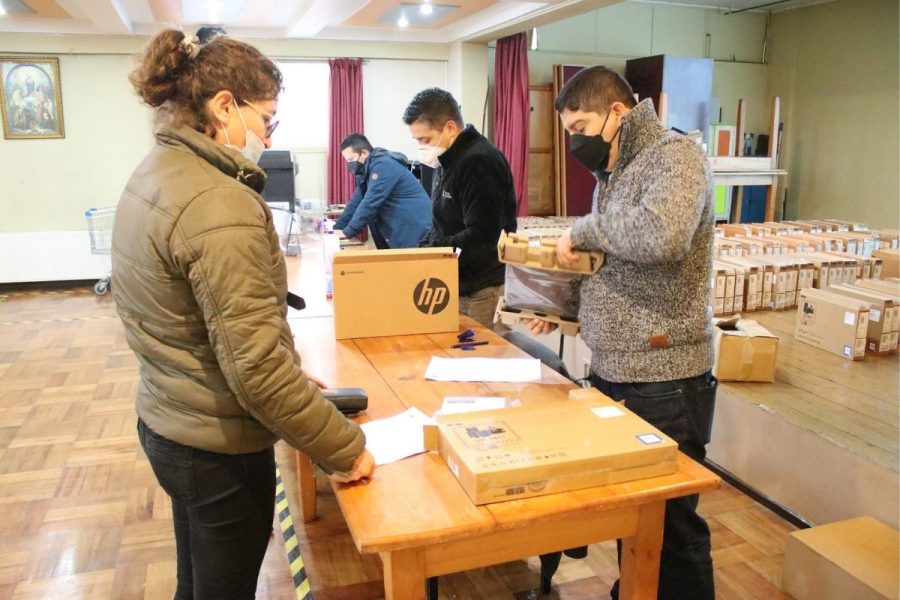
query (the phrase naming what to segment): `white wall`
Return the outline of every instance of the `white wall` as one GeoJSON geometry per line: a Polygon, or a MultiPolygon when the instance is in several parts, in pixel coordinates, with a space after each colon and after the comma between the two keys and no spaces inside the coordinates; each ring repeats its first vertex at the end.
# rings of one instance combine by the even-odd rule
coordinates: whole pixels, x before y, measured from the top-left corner
{"type": "Polygon", "coordinates": [[[130,57],[123,55],[63,55],[59,57],[65,139],[27,140],[0,140],[0,168],[2,172],[3,190],[0,196],[0,232],[85,229],[84,210],[91,207],[115,205],[130,173],[151,147],[150,111],[138,103],[126,77],[130,64],[130,57]]]}
{"type": "Polygon", "coordinates": [[[402,116],[406,107],[415,94],[424,89],[431,87],[448,88],[447,63],[443,61],[393,60],[374,59],[366,62],[363,71],[365,133],[373,145],[405,153],[410,159],[416,156],[417,146],[410,134],[408,126],[402,122],[402,116]]]}

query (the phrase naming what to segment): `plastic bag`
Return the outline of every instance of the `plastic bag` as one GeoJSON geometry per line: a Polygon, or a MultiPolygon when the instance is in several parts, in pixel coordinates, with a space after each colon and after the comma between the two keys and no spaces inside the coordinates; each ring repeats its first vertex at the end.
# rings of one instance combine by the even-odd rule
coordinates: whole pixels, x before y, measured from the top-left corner
{"type": "Polygon", "coordinates": [[[569,319],[577,318],[580,286],[583,275],[538,269],[507,264],[504,295],[507,308],[528,310],[569,319]]]}

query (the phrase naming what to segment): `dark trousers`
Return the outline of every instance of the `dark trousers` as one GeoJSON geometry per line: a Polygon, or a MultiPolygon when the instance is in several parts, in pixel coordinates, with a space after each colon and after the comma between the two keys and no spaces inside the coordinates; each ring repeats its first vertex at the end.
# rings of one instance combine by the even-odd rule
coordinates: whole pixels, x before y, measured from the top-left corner
{"type": "Polygon", "coordinates": [[[228,455],[205,451],[176,443],[156,434],[139,419],[138,430],[140,442],[160,484],[172,500],[177,556],[177,586],[175,600],[243,600],[255,598],[258,575],[272,530],[274,513],[275,477],[274,452],[271,448],[252,454],[228,455]]]}
{"type": "MultiPolygon", "coordinates": [[[[624,401],[627,408],[659,429],[678,443],[679,450],[698,462],[703,462],[706,454],[705,445],[709,442],[714,408],[717,379],[708,373],[695,378],[653,383],[613,383],[592,375],[591,384],[606,395],[618,401],[624,401]]],[[[693,495],[666,501],[663,543],[660,565],[658,600],[713,600],[715,596],[710,544],[710,532],[707,523],[696,512],[699,496],[693,495]]],[[[619,585],[617,580],[611,591],[611,598],[617,600],[619,585]]],[[[621,557],[621,542],[618,546],[621,557]]]]}

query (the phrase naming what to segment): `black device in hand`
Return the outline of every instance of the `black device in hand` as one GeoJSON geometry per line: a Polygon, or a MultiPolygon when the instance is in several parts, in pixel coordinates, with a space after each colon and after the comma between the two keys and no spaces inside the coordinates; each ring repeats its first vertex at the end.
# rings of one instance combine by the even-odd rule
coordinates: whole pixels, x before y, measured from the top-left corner
{"type": "Polygon", "coordinates": [[[362,388],[329,388],[321,390],[323,397],[334,404],[339,411],[346,416],[350,417],[355,416],[367,408],[367,394],[362,388]]]}
{"type": "Polygon", "coordinates": [[[288,292],[286,301],[288,305],[296,310],[303,310],[306,306],[305,302],[303,298],[295,294],[288,292]]]}

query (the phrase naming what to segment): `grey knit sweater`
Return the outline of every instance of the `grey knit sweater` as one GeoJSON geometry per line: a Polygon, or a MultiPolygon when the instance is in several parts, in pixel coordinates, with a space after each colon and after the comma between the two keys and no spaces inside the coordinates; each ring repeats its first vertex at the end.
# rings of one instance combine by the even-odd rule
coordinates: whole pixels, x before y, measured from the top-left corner
{"type": "Polygon", "coordinates": [[[712,328],[708,302],[712,257],[714,216],[711,174],[707,158],[696,144],[680,135],[665,130],[656,117],[651,100],[644,100],[628,113],[622,123],[618,160],[607,182],[599,177],[591,214],[577,220],[571,229],[574,248],[603,250],[607,256],[605,266],[582,282],[579,312],[583,338],[592,352],[592,371],[605,380],[622,383],[667,381],[697,376],[709,370],[712,363],[711,333],[712,328]]]}

